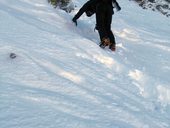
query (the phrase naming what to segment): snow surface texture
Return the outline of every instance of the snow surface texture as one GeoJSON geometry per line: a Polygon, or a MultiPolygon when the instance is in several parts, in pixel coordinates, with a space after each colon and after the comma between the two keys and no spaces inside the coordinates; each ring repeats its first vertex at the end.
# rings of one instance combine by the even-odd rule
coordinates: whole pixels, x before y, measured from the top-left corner
{"type": "Polygon", "coordinates": [[[113,52],[101,49],[98,45],[99,40],[98,33],[93,31],[95,24],[95,16],[89,18],[84,15],[78,20],[78,25],[76,28],[71,21],[71,19],[86,0],[77,0],[73,1],[77,6],[76,10],[69,15],[62,10],[54,9],[44,0],[0,0],[0,128],[170,128],[170,35],[170,23],[169,19],[160,14],[144,10],[139,7],[134,3],[127,0],[119,0],[119,3],[122,8],[121,12],[115,12],[113,19],[112,29],[115,35],[117,43],[117,52],[113,52]],[[15,53],[17,58],[13,59],[9,57],[10,53],[15,53]]]}

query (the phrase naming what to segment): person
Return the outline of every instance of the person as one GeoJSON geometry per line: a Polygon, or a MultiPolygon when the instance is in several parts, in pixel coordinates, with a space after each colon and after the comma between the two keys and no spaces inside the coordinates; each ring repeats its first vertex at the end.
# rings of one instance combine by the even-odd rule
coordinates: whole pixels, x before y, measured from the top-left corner
{"type": "Polygon", "coordinates": [[[113,7],[113,3],[114,5],[118,11],[122,9],[121,8],[117,2],[116,0],[89,0],[81,7],[77,14],[73,17],[72,21],[77,25],[77,21],[84,12],[85,12],[87,16],[90,16],[96,13],[96,28],[98,31],[100,38],[101,41],[99,46],[103,48],[105,48],[107,45],[113,51],[115,51],[116,47],[116,45],[115,38],[111,29],[112,17],[113,13],[114,15],[113,7]]]}

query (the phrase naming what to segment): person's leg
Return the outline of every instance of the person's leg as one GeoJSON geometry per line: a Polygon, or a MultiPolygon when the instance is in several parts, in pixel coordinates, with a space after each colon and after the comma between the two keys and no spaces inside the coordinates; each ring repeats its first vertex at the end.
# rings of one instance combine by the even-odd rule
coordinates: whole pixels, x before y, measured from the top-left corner
{"type": "Polygon", "coordinates": [[[111,6],[109,5],[108,4],[107,9],[106,13],[107,11],[106,16],[106,24],[105,22],[106,31],[108,35],[109,39],[110,37],[111,43],[115,43],[115,38],[112,32],[111,28],[112,18],[113,10],[111,6]]]}
{"type": "Polygon", "coordinates": [[[105,16],[105,10],[102,3],[98,3],[96,7],[96,22],[99,34],[101,40],[101,42],[104,36],[105,38],[106,34],[107,36],[104,24],[105,16]]]}
{"type": "Polygon", "coordinates": [[[108,34],[106,28],[106,17],[107,19],[106,15],[106,12],[107,8],[106,4],[102,3],[99,3],[96,8],[96,21],[99,34],[101,42],[100,46],[104,48],[105,46],[110,45],[110,39],[108,38],[108,34]]]}
{"type": "Polygon", "coordinates": [[[116,41],[115,43],[115,38],[111,29],[112,17],[113,11],[112,7],[108,5],[107,9],[107,13],[106,18],[107,16],[106,20],[107,18],[106,23],[106,31],[108,34],[108,36],[110,40],[111,44],[109,47],[111,50],[115,51],[115,47],[116,41]]]}

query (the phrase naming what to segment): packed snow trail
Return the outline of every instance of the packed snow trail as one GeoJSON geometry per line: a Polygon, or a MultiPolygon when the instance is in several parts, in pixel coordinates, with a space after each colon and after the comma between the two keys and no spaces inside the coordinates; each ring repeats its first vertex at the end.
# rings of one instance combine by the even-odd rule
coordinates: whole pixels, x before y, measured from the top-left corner
{"type": "Polygon", "coordinates": [[[101,49],[98,45],[98,34],[93,31],[95,23],[95,17],[87,18],[84,14],[78,21],[78,25],[76,28],[70,20],[73,16],[83,4],[86,0],[78,1],[73,1],[78,6],[74,12],[68,14],[61,10],[54,9],[44,0],[17,0],[13,1],[9,0],[1,0],[0,3],[0,94],[0,127],[3,128],[96,128],[170,128],[170,82],[169,78],[170,74],[170,39],[169,35],[170,31],[170,24],[169,19],[156,13],[142,10],[132,2],[121,0],[119,2],[122,8],[121,12],[114,12],[112,28],[115,34],[117,42],[117,51],[114,53],[108,50],[101,49]],[[11,52],[16,53],[17,57],[13,59],[8,58],[11,52]]]}

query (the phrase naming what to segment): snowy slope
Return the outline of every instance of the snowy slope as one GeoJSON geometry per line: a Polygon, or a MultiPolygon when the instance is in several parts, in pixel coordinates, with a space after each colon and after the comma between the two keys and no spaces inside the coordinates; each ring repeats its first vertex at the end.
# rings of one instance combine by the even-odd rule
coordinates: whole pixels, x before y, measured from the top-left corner
{"type": "Polygon", "coordinates": [[[170,128],[170,82],[169,78],[170,74],[170,24],[169,19],[159,14],[149,11],[143,10],[131,2],[123,0],[118,0],[122,8],[121,12],[114,12],[112,28],[117,40],[117,51],[114,53],[108,50],[104,50],[98,47],[99,38],[97,32],[92,31],[95,25],[95,17],[87,18],[84,14],[78,21],[78,26],[76,27],[72,24],[71,19],[85,1],[86,0],[78,1],[80,0],[73,1],[77,6],[76,10],[69,15],[63,11],[54,9],[44,0],[1,0],[0,3],[0,96],[0,128],[170,128]],[[12,60],[8,57],[11,52],[17,53],[17,58],[12,60]]]}

